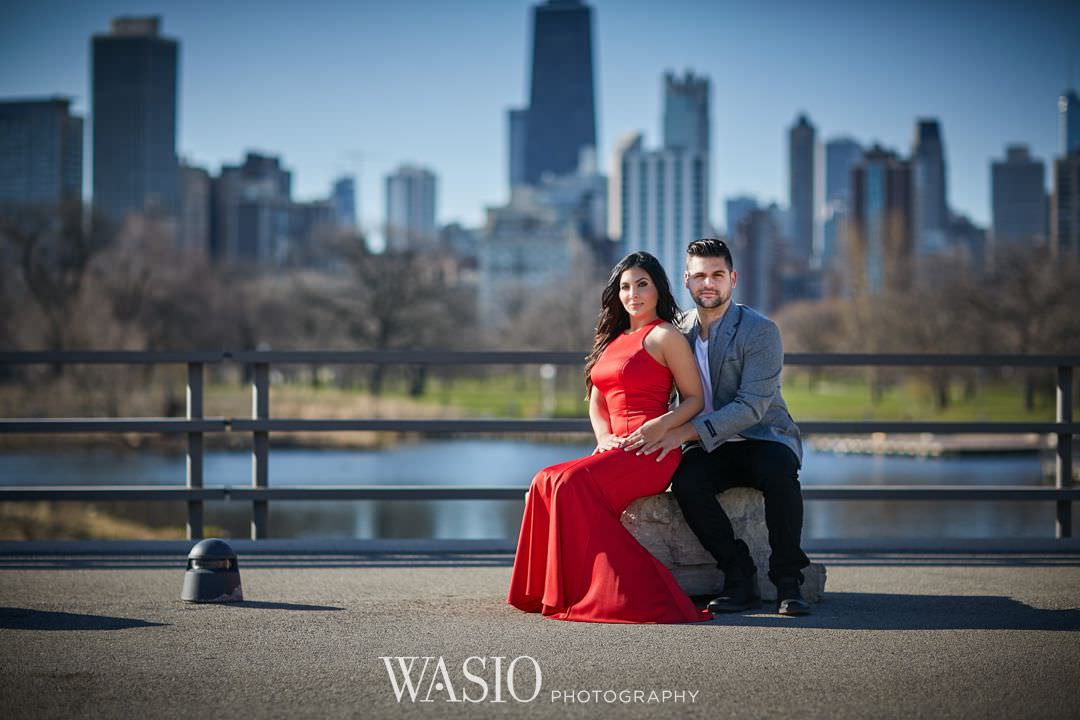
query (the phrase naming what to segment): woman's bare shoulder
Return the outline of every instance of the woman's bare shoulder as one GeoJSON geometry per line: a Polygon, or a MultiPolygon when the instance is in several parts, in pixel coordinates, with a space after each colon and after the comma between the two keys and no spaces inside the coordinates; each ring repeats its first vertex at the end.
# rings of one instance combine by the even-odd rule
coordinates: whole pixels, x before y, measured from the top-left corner
{"type": "Polygon", "coordinates": [[[685,342],[684,337],[679,328],[670,322],[665,321],[657,325],[652,332],[658,340],[665,342],[669,341],[668,338],[676,338],[681,339],[685,342]]]}

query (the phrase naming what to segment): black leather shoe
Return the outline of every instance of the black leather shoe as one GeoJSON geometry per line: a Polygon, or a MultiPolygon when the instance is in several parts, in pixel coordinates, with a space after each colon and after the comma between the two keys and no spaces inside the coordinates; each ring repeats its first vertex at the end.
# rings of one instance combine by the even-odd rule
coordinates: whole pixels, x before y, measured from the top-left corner
{"type": "Polygon", "coordinates": [[[802,616],[810,613],[810,606],[804,599],[801,593],[799,577],[781,578],[776,581],[777,593],[777,612],[782,615],[795,616],[802,616]]]}
{"type": "Polygon", "coordinates": [[[713,613],[727,613],[738,612],[761,607],[761,599],[756,570],[748,575],[733,573],[726,574],[723,588],[720,595],[708,604],[708,610],[713,613]]]}

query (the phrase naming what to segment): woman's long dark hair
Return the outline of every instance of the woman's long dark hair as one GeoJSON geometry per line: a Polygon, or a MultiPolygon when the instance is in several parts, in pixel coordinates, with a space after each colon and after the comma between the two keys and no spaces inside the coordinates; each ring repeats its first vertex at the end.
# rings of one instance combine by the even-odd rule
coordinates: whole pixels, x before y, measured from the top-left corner
{"type": "Polygon", "coordinates": [[[592,350],[587,358],[584,371],[587,401],[592,388],[591,373],[592,369],[606,348],[613,340],[630,327],[629,315],[619,299],[621,275],[628,269],[638,267],[645,271],[649,276],[657,290],[658,295],[656,311],[659,318],[674,323],[679,310],[669,284],[667,276],[660,262],[652,255],[643,251],[637,251],[625,256],[613,269],[601,296],[601,308],[597,323],[592,350]]]}

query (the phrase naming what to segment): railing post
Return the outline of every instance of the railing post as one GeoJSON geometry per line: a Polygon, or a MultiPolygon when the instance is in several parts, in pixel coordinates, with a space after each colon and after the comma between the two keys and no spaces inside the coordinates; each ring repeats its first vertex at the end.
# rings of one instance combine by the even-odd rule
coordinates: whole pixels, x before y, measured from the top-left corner
{"type": "MultiPolygon", "coordinates": [[[[265,420],[269,418],[269,364],[258,362],[254,364],[252,418],[265,420]]],[[[268,455],[269,449],[268,432],[254,431],[253,436],[252,477],[252,486],[256,488],[264,488],[268,486],[268,455]]],[[[251,538],[256,540],[268,538],[268,500],[254,500],[251,527],[251,538]]]]}
{"type": "MultiPolygon", "coordinates": [[[[1073,437],[1071,433],[1058,433],[1057,439],[1055,482],[1058,489],[1072,487],[1072,443],[1073,437]]],[[[1072,390],[1073,370],[1071,366],[1058,366],[1057,371],[1057,423],[1072,423],[1072,390]]],[[[1072,502],[1068,500],[1059,500],[1056,504],[1056,538],[1072,538],[1072,502]]]]}
{"type": "MultiPolygon", "coordinates": [[[[203,488],[204,450],[204,439],[203,432],[187,432],[186,485],[189,489],[203,488]]],[[[202,363],[192,362],[187,364],[186,415],[188,420],[202,419],[204,415],[203,398],[203,382],[204,372],[202,363]]],[[[203,501],[190,499],[187,503],[187,516],[186,529],[187,539],[192,540],[202,539],[204,534],[203,517],[203,501]]]]}

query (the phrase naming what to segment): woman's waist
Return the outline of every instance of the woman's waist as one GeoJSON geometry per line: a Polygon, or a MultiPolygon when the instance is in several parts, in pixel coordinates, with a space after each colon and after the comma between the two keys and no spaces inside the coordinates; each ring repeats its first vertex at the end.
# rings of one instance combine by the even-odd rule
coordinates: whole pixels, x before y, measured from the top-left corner
{"type": "Polygon", "coordinates": [[[637,409],[630,411],[609,410],[609,417],[613,426],[616,424],[624,426],[628,426],[633,430],[648,421],[662,416],[668,412],[667,406],[658,405],[657,407],[645,409],[637,409]]]}

